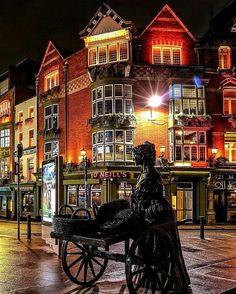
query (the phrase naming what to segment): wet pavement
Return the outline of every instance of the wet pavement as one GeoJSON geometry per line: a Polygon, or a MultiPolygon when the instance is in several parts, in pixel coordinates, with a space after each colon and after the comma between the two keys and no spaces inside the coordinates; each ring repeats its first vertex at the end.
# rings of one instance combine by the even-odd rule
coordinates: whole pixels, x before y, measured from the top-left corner
{"type": "MultiPolygon", "coordinates": [[[[10,293],[23,294],[113,294],[129,294],[125,283],[124,264],[110,261],[105,272],[96,285],[91,288],[83,288],[71,282],[64,273],[62,268],[60,259],[53,253],[51,248],[45,244],[40,235],[41,231],[41,224],[33,224],[32,229],[32,240],[28,242],[26,234],[26,224],[21,224],[21,241],[17,241],[17,224],[14,222],[7,222],[0,220],[0,294],[10,293]]],[[[199,233],[198,226],[181,227],[180,232],[181,242],[184,256],[191,282],[192,293],[197,294],[205,294],[236,293],[236,226],[229,226],[207,227],[205,233],[205,240],[199,239],[199,233]]],[[[117,244],[111,249],[121,253],[123,249],[123,244],[117,244]]]]}

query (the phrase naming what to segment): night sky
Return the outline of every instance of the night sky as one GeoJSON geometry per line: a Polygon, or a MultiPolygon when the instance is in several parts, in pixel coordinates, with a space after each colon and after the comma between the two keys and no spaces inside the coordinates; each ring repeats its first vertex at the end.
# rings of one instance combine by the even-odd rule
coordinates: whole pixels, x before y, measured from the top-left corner
{"type": "MultiPolygon", "coordinates": [[[[67,49],[76,50],[81,48],[82,44],[77,33],[84,28],[102,3],[102,0],[8,0],[6,1],[1,1],[0,16],[0,73],[6,70],[10,64],[14,64],[26,57],[31,57],[41,59],[46,49],[47,43],[51,39],[58,45],[67,49]]],[[[216,14],[232,0],[131,0],[108,0],[104,1],[119,14],[123,19],[134,21],[137,28],[145,28],[165,4],[169,4],[170,6],[193,34],[198,37],[204,34],[209,25],[210,5],[213,5],[213,14],[216,14]]]]}

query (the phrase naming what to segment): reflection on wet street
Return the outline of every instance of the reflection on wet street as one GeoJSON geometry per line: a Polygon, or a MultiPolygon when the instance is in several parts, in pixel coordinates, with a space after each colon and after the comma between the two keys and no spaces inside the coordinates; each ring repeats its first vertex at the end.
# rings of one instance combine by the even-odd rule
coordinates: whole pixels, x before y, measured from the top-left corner
{"type": "MultiPolygon", "coordinates": [[[[16,223],[0,221],[0,294],[10,293],[23,294],[55,294],[128,294],[125,279],[125,271],[123,263],[113,261],[109,261],[104,273],[93,287],[88,288],[84,288],[70,281],[63,271],[61,261],[43,241],[40,237],[41,228],[39,224],[32,226],[32,242],[26,240],[26,227],[22,224],[21,231],[21,242],[17,241],[17,232],[16,223]]],[[[219,294],[236,287],[236,230],[209,230],[205,231],[205,240],[200,240],[198,230],[180,230],[181,243],[185,260],[191,280],[192,293],[201,294],[210,293],[219,294]]],[[[102,263],[99,259],[99,263],[88,264],[88,270],[90,270],[90,275],[93,276],[93,268],[96,275],[102,263]]],[[[119,243],[110,249],[119,253],[123,253],[123,244],[119,243]]],[[[83,276],[83,271],[78,274],[83,276]]]]}

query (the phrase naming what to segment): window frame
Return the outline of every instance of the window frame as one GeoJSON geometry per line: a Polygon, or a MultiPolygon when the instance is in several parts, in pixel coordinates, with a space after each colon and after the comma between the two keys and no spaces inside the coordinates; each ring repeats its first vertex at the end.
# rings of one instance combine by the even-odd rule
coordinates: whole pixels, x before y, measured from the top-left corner
{"type": "Polygon", "coordinates": [[[182,55],[182,48],[181,46],[167,45],[152,45],[152,64],[157,65],[171,65],[178,66],[183,64],[182,55]],[[173,51],[176,50],[180,52],[180,63],[173,63],[173,51]],[[155,49],[160,49],[160,63],[156,63],[154,62],[155,58],[154,53],[155,49]],[[170,54],[170,63],[164,63],[164,50],[169,50],[170,54]]]}

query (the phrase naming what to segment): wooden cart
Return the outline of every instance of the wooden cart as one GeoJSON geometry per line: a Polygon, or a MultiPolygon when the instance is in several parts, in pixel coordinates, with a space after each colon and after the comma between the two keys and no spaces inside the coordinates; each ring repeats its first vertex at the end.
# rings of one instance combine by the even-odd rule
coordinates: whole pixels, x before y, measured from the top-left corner
{"type": "Polygon", "coordinates": [[[146,293],[147,289],[153,293],[167,293],[173,283],[173,278],[174,268],[180,266],[179,261],[176,257],[177,246],[171,241],[171,234],[176,228],[176,222],[169,223],[147,225],[141,229],[129,230],[125,230],[121,233],[117,234],[105,234],[96,230],[88,235],[70,235],[56,234],[54,231],[51,236],[62,240],[62,253],[61,251],[63,269],[70,280],[77,284],[84,286],[90,286],[96,282],[103,275],[109,260],[112,260],[125,263],[125,270],[127,286],[131,294],[146,293]],[[110,246],[120,242],[124,242],[124,254],[109,251],[110,246]]]}

